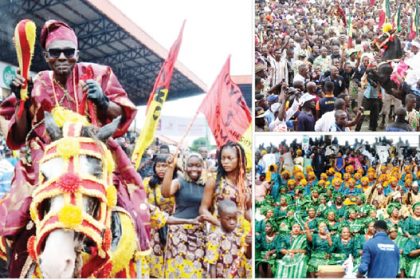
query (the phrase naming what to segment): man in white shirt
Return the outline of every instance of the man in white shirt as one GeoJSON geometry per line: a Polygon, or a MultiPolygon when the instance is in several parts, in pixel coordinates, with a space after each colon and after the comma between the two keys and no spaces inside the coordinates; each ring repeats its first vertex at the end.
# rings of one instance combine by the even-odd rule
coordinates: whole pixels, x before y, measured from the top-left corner
{"type": "Polygon", "coordinates": [[[306,64],[300,64],[298,68],[298,74],[296,74],[293,80],[293,83],[300,81],[304,83],[305,85],[306,81],[308,72],[308,68],[306,64]]]}

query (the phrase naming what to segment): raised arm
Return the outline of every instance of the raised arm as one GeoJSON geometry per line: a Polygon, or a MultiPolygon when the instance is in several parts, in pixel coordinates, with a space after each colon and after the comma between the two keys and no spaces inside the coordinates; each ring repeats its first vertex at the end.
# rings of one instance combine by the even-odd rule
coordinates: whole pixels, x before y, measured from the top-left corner
{"type": "Polygon", "coordinates": [[[179,189],[180,188],[180,184],[178,180],[177,179],[173,180],[173,176],[175,171],[176,161],[176,155],[174,156],[170,155],[167,160],[168,166],[168,167],[163,180],[161,188],[162,196],[166,198],[173,196],[179,189]]]}
{"type": "Polygon", "coordinates": [[[312,244],[313,237],[308,224],[309,222],[308,220],[305,224],[305,231],[308,243],[311,244],[312,244]]]}

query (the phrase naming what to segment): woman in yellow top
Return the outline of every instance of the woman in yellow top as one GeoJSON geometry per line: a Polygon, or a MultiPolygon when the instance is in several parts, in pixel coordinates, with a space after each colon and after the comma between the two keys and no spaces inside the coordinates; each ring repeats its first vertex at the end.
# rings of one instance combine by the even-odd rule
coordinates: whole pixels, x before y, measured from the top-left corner
{"type": "MultiPolygon", "coordinates": [[[[153,176],[146,178],[143,183],[145,188],[149,204],[154,205],[167,214],[172,216],[175,203],[175,199],[173,196],[168,198],[163,197],[161,191],[161,184],[165,175],[168,166],[167,161],[168,156],[164,155],[157,155],[153,162],[153,176]]],[[[150,268],[150,277],[159,278],[164,278],[164,251],[166,243],[166,239],[167,225],[159,229],[155,228],[151,229],[151,241],[150,247],[152,248],[152,252],[150,256],[150,260],[149,264],[150,268]]]]}

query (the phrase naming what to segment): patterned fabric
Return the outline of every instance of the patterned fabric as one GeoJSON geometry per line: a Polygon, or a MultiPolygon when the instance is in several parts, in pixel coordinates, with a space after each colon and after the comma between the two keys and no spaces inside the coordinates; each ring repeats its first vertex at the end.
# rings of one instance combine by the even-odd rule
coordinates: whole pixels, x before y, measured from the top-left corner
{"type": "MultiPolygon", "coordinates": [[[[221,201],[227,199],[235,202],[238,207],[239,201],[238,191],[236,186],[231,184],[223,177],[220,183],[216,188],[213,199],[213,206],[214,212],[213,214],[217,216],[217,204],[221,201]]],[[[239,226],[239,231],[244,235],[248,234],[251,230],[251,226],[249,222],[244,218],[243,212],[238,218],[239,226]]],[[[245,197],[251,196],[251,190],[246,183],[244,193],[245,197]]],[[[252,265],[246,265],[247,269],[246,274],[248,275],[252,275],[252,265]]]]}
{"type": "Polygon", "coordinates": [[[163,268],[164,264],[164,244],[162,244],[159,237],[159,233],[158,228],[165,226],[160,222],[167,219],[158,219],[160,215],[168,216],[172,214],[174,209],[175,201],[174,197],[166,198],[162,196],[161,191],[161,186],[157,185],[154,190],[149,187],[150,178],[147,178],[143,181],[149,204],[156,206],[160,211],[155,210],[152,216],[153,225],[151,231],[151,244],[152,252],[149,258],[149,263],[150,269],[149,276],[157,278],[164,278],[164,272],[163,268]],[[158,212],[163,211],[163,214],[158,212]]]}
{"type": "Polygon", "coordinates": [[[241,241],[241,235],[238,229],[230,233],[225,233],[219,227],[215,232],[211,233],[208,237],[206,249],[205,262],[216,266],[216,278],[231,278],[230,274],[233,263],[237,260],[238,257],[241,257],[240,263],[237,274],[234,278],[246,278],[245,262],[246,264],[247,260],[244,255],[240,256],[240,248],[244,245],[241,241]]]}
{"type": "Polygon", "coordinates": [[[334,251],[335,256],[338,263],[341,264],[350,256],[348,255],[356,256],[357,253],[355,249],[355,242],[354,238],[351,238],[347,243],[343,243],[343,241],[340,236],[336,236],[333,241],[334,251]]]}
{"type": "MultiPolygon", "coordinates": [[[[282,259],[278,261],[277,265],[277,269],[276,278],[305,278],[307,271],[307,256],[304,254],[286,254],[282,259]]],[[[306,235],[300,235],[295,238],[294,239],[291,235],[289,239],[285,239],[282,247],[289,250],[306,249],[307,245],[306,235]]]]}
{"type": "Polygon", "coordinates": [[[333,246],[329,246],[328,241],[325,239],[319,238],[321,237],[317,234],[313,234],[313,237],[311,251],[311,257],[308,263],[308,271],[310,272],[314,272],[318,271],[318,266],[321,265],[325,265],[329,264],[329,261],[326,254],[330,254],[332,252],[333,246]]]}
{"type": "Polygon", "coordinates": [[[158,184],[155,188],[155,193],[153,189],[149,187],[150,178],[146,178],[143,182],[149,203],[158,206],[160,210],[164,211],[170,215],[174,212],[175,199],[173,196],[169,198],[164,198],[161,192],[161,186],[159,185],[158,184]],[[153,194],[156,193],[156,200],[155,199],[155,195],[153,194]],[[156,201],[157,202],[158,205],[156,205],[156,201]]]}
{"type": "Polygon", "coordinates": [[[420,257],[418,256],[414,258],[408,256],[412,251],[420,249],[420,237],[416,236],[407,241],[405,244],[403,249],[403,253],[406,257],[406,275],[411,278],[420,278],[420,257]]]}
{"type": "Polygon", "coordinates": [[[165,278],[179,279],[180,278],[190,278],[194,279],[206,277],[204,262],[206,239],[205,231],[203,225],[170,225],[169,228],[168,233],[166,250],[164,260],[164,264],[165,278]]]}
{"type": "Polygon", "coordinates": [[[409,234],[413,236],[417,235],[420,231],[420,219],[415,219],[411,216],[409,216],[405,221],[403,228],[404,232],[408,232],[409,234]]]}
{"type": "MultiPolygon", "coordinates": [[[[221,201],[226,199],[231,200],[237,204],[238,206],[239,204],[239,200],[238,191],[236,186],[231,184],[224,178],[223,177],[220,183],[216,188],[214,195],[213,202],[214,202],[213,207],[214,210],[217,211],[217,204],[221,201]]],[[[244,195],[246,196],[250,194],[250,188],[246,187],[244,195]]]]}
{"type": "MultiPolygon", "coordinates": [[[[404,246],[408,239],[400,235],[399,234],[395,240],[393,240],[396,244],[400,250],[403,250],[404,246]]],[[[399,273],[400,273],[402,269],[406,269],[406,258],[401,252],[400,254],[400,269],[399,273]]]]}

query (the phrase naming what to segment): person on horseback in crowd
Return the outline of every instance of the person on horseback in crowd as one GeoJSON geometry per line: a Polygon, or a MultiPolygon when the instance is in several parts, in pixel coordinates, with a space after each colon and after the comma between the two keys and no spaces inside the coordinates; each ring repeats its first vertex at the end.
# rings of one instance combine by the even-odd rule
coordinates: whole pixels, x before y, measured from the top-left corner
{"type": "MultiPolygon", "coordinates": [[[[49,20],[44,25],[41,31],[40,42],[45,60],[51,70],[39,72],[33,80],[25,81],[23,77],[18,74],[12,81],[11,88],[13,93],[1,104],[0,114],[9,121],[9,128],[6,138],[8,147],[15,150],[27,145],[30,161],[19,161],[15,170],[11,191],[3,201],[0,210],[0,235],[14,239],[21,234],[19,240],[25,240],[24,236],[27,236],[25,227],[29,220],[28,212],[31,201],[31,193],[38,183],[39,161],[43,154],[45,146],[52,141],[45,131],[44,112],[51,112],[58,125],[62,126],[65,120],[75,119],[86,125],[94,123],[99,127],[109,123],[117,117],[121,117],[118,127],[113,136],[120,137],[126,133],[136,114],[136,107],[130,100],[110,67],[91,63],[80,63],[77,37],[73,29],[65,23],[57,20],[49,20]],[[27,82],[30,96],[27,101],[22,101],[20,95],[20,88],[27,82]],[[18,118],[17,109],[21,102],[25,102],[22,116],[18,118]]],[[[108,139],[117,158],[124,158],[129,162],[123,151],[114,140],[108,139]]],[[[12,269],[18,271],[26,259],[26,253],[20,253],[14,260],[18,264],[12,269]]],[[[10,274],[11,278],[18,274],[10,274]]],[[[122,172],[121,176],[127,173],[122,172]]]]}
{"type": "MultiPolygon", "coordinates": [[[[420,62],[419,50],[418,31],[407,25],[413,21],[410,17],[415,14],[416,2],[412,0],[400,4],[398,1],[389,1],[392,18],[386,18],[385,23],[380,11],[382,1],[356,1],[350,2],[342,0],[335,1],[335,5],[329,5],[327,0],[299,0],[294,2],[290,1],[286,4],[266,2],[257,6],[257,13],[262,16],[257,18],[255,26],[256,50],[255,54],[258,62],[264,65],[266,88],[277,87],[281,80],[273,75],[277,67],[268,62],[274,59],[273,54],[276,54],[277,64],[285,66],[283,72],[292,74],[289,78],[294,76],[301,80],[302,75],[297,73],[300,67],[308,79],[304,82],[313,81],[320,89],[329,79],[335,83],[334,95],[338,96],[340,92],[348,92],[351,98],[351,111],[362,106],[370,112],[371,121],[367,129],[375,132],[378,114],[382,112],[385,120],[389,117],[385,114],[396,114],[390,109],[403,105],[407,94],[416,93],[416,111],[420,106],[420,94],[417,89],[417,83],[420,79],[417,66],[420,62]],[[368,74],[376,91],[381,91],[378,96],[366,95],[366,85],[362,81],[363,74],[368,74]],[[366,97],[371,105],[362,105],[363,96],[366,97]],[[375,15],[381,14],[380,19],[375,15]],[[347,22],[351,17],[351,23],[347,22]]],[[[278,131],[269,122],[265,131],[278,131]]],[[[295,127],[289,126],[287,130],[294,131],[295,127]]],[[[293,79],[284,79],[290,85],[293,79]]],[[[384,130],[386,121],[379,128],[384,130]]],[[[358,131],[362,127],[357,127],[352,129],[358,131]]],[[[261,99],[267,98],[264,93],[261,99]]]]}

